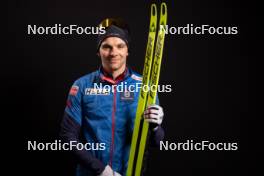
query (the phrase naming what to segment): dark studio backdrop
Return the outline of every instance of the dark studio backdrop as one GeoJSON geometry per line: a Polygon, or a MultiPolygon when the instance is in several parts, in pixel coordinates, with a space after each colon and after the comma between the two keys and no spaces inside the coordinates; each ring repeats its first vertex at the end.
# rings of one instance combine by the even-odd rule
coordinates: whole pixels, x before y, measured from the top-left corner
{"type": "MultiPolygon", "coordinates": [[[[173,91],[169,93],[162,93],[158,96],[165,112],[163,125],[166,135],[165,140],[172,142],[186,142],[186,140],[220,142],[238,142],[238,151],[161,151],[151,148],[148,165],[148,175],[183,175],[188,176],[201,174],[212,175],[239,175],[243,173],[252,174],[255,161],[255,153],[251,144],[253,140],[250,134],[251,120],[255,118],[255,65],[253,49],[255,37],[254,31],[255,23],[255,16],[253,12],[249,13],[253,6],[239,1],[179,0],[168,2],[168,26],[186,26],[186,24],[220,26],[238,26],[238,35],[166,35],[165,46],[161,71],[160,84],[171,84],[173,91]]],[[[103,19],[107,17],[122,17],[129,23],[132,33],[131,52],[128,59],[129,65],[138,72],[142,73],[148,30],[150,5],[152,1],[65,1],[61,0],[51,1],[28,1],[9,1],[8,8],[8,57],[5,62],[11,67],[4,68],[5,83],[8,87],[8,92],[1,95],[9,99],[5,101],[12,121],[8,136],[15,144],[11,148],[17,155],[9,158],[12,168],[9,172],[16,172],[31,175],[56,175],[67,176],[74,175],[75,160],[69,152],[59,151],[27,151],[27,141],[52,142],[58,138],[59,127],[62,117],[68,92],[74,80],[83,75],[98,69],[101,60],[96,56],[96,35],[27,35],[27,25],[52,26],[56,24],[68,25],[75,24],[79,26],[95,26],[103,19]]]]}

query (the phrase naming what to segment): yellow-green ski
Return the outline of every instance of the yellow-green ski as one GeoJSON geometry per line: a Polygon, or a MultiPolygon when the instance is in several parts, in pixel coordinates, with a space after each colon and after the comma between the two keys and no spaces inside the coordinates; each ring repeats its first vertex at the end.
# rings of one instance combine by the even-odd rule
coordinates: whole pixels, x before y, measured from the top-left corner
{"type": "MultiPolygon", "coordinates": [[[[157,42],[155,41],[156,37],[157,25],[157,9],[156,4],[151,4],[151,14],[148,39],[143,72],[142,88],[144,86],[152,86],[157,88],[159,79],[162,57],[165,35],[165,26],[167,23],[167,7],[165,3],[162,3],[161,6],[159,20],[159,30],[157,36],[157,42]],[[156,52],[154,54],[154,47],[156,52]],[[155,42],[156,42],[156,46],[155,46],[155,42]]],[[[141,174],[142,164],[145,151],[145,146],[147,141],[148,127],[149,127],[148,122],[143,121],[143,125],[141,125],[142,116],[146,107],[151,104],[155,104],[156,100],[157,93],[157,89],[150,91],[146,92],[141,88],[139,97],[137,110],[135,119],[130,152],[128,164],[127,172],[126,176],[140,176],[141,174]]]]}
{"type": "MultiPolygon", "coordinates": [[[[145,60],[143,72],[142,87],[145,85],[149,85],[149,81],[153,57],[155,40],[156,35],[157,21],[157,8],[155,4],[151,4],[151,13],[148,38],[146,53],[145,56],[145,60]]],[[[131,145],[129,158],[127,172],[127,176],[130,176],[134,175],[135,163],[136,154],[136,150],[138,143],[138,138],[139,134],[140,124],[145,107],[148,92],[143,91],[141,88],[140,92],[137,109],[136,116],[134,123],[134,128],[133,132],[131,145]]]]}
{"type": "MultiPolygon", "coordinates": [[[[159,29],[157,38],[155,51],[151,74],[149,84],[151,86],[156,89],[150,89],[149,94],[147,98],[147,105],[155,104],[156,100],[158,82],[159,82],[160,71],[162,58],[163,50],[165,35],[165,26],[167,23],[167,7],[165,3],[161,4],[160,16],[159,25],[159,29]]],[[[141,174],[142,165],[145,149],[149,125],[148,122],[144,121],[142,129],[141,139],[140,140],[139,151],[136,164],[135,176],[140,176],[141,174]]]]}

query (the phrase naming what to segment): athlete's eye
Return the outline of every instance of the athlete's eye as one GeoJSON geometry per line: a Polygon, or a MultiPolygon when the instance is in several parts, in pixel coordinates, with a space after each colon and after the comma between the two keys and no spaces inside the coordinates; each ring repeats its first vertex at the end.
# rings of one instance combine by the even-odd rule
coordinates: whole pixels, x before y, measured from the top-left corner
{"type": "Polygon", "coordinates": [[[123,44],[118,44],[117,47],[121,49],[126,47],[126,44],[121,43],[123,44]]]}
{"type": "Polygon", "coordinates": [[[107,44],[103,44],[101,47],[103,48],[101,49],[112,49],[112,46],[111,46],[107,44]]]}

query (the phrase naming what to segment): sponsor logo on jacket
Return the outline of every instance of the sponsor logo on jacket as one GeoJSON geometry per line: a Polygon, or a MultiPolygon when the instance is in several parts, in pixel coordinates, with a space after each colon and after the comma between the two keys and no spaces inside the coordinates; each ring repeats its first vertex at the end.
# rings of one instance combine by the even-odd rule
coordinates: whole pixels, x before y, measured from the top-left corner
{"type": "Polygon", "coordinates": [[[102,89],[90,88],[86,88],[85,91],[85,95],[110,95],[110,90],[108,89],[102,89]]]}

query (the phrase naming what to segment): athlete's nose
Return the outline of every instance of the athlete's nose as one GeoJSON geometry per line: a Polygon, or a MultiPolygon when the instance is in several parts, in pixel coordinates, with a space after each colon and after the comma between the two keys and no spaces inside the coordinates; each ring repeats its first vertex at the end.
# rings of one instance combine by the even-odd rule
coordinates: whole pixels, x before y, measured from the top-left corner
{"type": "Polygon", "coordinates": [[[112,47],[112,49],[110,51],[110,55],[112,56],[116,56],[118,52],[116,47],[112,47]]]}

